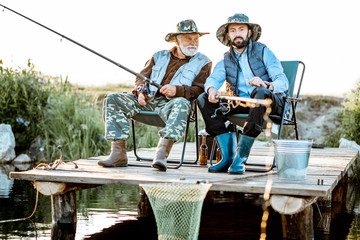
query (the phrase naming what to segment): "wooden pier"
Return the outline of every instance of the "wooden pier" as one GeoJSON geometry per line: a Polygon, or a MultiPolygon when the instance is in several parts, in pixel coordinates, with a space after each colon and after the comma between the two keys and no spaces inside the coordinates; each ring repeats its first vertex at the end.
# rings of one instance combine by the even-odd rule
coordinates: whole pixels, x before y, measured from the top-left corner
{"type": "MultiPolygon", "coordinates": [[[[40,192],[44,194],[51,194],[53,224],[64,223],[76,223],[76,204],[75,191],[91,187],[107,184],[136,185],[147,183],[188,183],[207,182],[212,184],[210,191],[233,192],[264,195],[266,186],[271,196],[270,201],[272,207],[281,214],[284,239],[310,239],[314,238],[313,209],[312,205],[316,203],[320,208],[324,205],[329,206],[334,202],[343,201],[346,194],[346,186],[341,183],[347,179],[350,167],[358,156],[358,152],[354,150],[331,148],[317,149],[313,148],[311,151],[306,179],[301,181],[279,179],[276,173],[276,169],[263,173],[247,171],[242,175],[230,175],[226,173],[208,173],[207,167],[194,164],[183,164],[179,169],[169,169],[165,172],[160,172],[150,167],[131,166],[123,168],[104,168],[97,165],[97,161],[106,157],[95,157],[88,159],[82,159],[75,161],[78,167],[71,163],[62,164],[55,170],[34,169],[22,172],[10,172],[10,178],[33,181],[40,192]]],[[[274,155],[274,147],[255,145],[252,149],[248,163],[272,163],[274,155]]],[[[185,159],[193,161],[195,154],[195,143],[188,143],[185,159]]],[[[330,214],[326,211],[322,216],[321,224],[317,225],[326,231],[330,228],[329,223],[330,214]]],[[[170,154],[169,159],[180,156],[182,144],[175,144],[170,154]]],[[[129,152],[129,163],[147,166],[152,164],[148,161],[136,161],[133,153],[129,152]]],[[[154,154],[155,148],[138,150],[138,154],[151,158],[154,154]]]]}

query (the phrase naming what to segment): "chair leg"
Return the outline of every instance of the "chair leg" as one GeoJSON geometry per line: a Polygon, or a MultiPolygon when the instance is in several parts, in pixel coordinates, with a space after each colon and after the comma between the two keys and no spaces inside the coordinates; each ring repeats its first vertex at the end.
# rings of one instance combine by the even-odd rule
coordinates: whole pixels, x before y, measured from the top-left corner
{"type": "Polygon", "coordinates": [[[133,141],[133,148],[134,154],[136,158],[136,161],[144,160],[148,161],[152,161],[154,159],[150,158],[143,158],[138,155],[136,149],[137,149],[136,146],[135,128],[135,125],[134,120],[131,120],[132,124],[133,141]]]}
{"type": "Polygon", "coordinates": [[[196,134],[195,138],[196,144],[196,161],[194,162],[195,164],[199,161],[199,157],[200,153],[198,152],[200,152],[199,147],[200,145],[198,137],[199,133],[198,135],[198,124],[197,111],[195,108],[195,130],[196,134]]]}
{"type": "Polygon", "coordinates": [[[296,140],[299,140],[297,125],[296,120],[295,110],[295,106],[293,102],[292,101],[292,105],[293,115],[294,127],[296,138],[296,140]]]}
{"type": "MultiPolygon", "coordinates": [[[[168,168],[171,169],[175,169],[179,168],[183,164],[195,164],[198,162],[199,154],[199,147],[197,118],[196,118],[195,122],[196,140],[196,160],[193,162],[184,162],[184,158],[186,147],[188,133],[190,122],[190,114],[187,123],[184,138],[182,153],[180,160],[170,160],[168,159],[167,163],[178,163],[178,165],[174,167],[169,166],[168,168]]],[[[135,127],[135,121],[131,119],[132,124],[133,140],[133,147],[134,145],[133,151],[137,161],[151,161],[154,159],[150,158],[147,158],[141,157],[137,154],[136,147],[135,127]]],[[[139,165],[129,164],[129,166],[142,166],[144,165],[139,165]]]]}
{"type": "MultiPolygon", "coordinates": [[[[183,163],[185,151],[186,148],[187,138],[189,126],[189,121],[190,115],[189,115],[187,123],[184,137],[184,141],[183,146],[182,153],[180,161],[178,165],[174,167],[167,167],[171,169],[176,169],[180,167],[183,163]]],[[[173,161],[167,161],[170,162],[175,162],[173,161]]]]}
{"type": "MultiPolygon", "coordinates": [[[[246,170],[246,171],[257,172],[268,172],[272,170],[276,165],[275,163],[275,159],[274,157],[272,164],[272,165],[267,168],[263,169],[257,168],[249,168],[247,167],[246,170]]],[[[256,166],[266,167],[268,165],[262,164],[257,164],[245,163],[246,166],[256,166]]]]}
{"type": "MultiPolygon", "coordinates": [[[[192,111],[188,116],[184,137],[184,141],[183,145],[182,154],[180,160],[167,160],[168,163],[178,163],[178,165],[174,167],[170,167],[170,166],[167,168],[178,168],[183,164],[197,164],[197,163],[199,159],[199,146],[198,131],[198,127],[197,110],[196,112],[197,106],[195,101],[193,104],[193,110],[192,110],[195,117],[196,118],[192,120],[195,122],[195,127],[196,137],[195,142],[196,140],[196,160],[193,162],[184,162],[184,158],[187,140],[188,132],[190,124],[190,122],[192,119],[192,111]]],[[[133,139],[133,144],[134,148],[133,150],[137,161],[145,160],[146,161],[151,161],[154,159],[150,158],[145,158],[138,155],[136,149],[135,125],[135,120],[131,120],[132,125],[133,139]]],[[[129,166],[141,166],[143,167],[144,165],[129,164],[129,166]]]]}
{"type": "Polygon", "coordinates": [[[217,147],[218,149],[217,143],[215,138],[214,136],[211,150],[210,157],[210,163],[211,167],[213,165],[212,160],[213,162],[214,155],[216,151],[217,147]]]}
{"type": "Polygon", "coordinates": [[[184,136],[184,140],[182,153],[180,161],[170,160],[166,161],[169,163],[178,163],[178,165],[174,167],[169,166],[168,168],[171,169],[176,169],[180,167],[181,167],[182,164],[197,164],[199,157],[199,153],[198,126],[197,116],[196,107],[196,101],[195,104],[195,108],[194,113],[195,117],[195,121],[196,143],[196,160],[193,162],[184,162],[184,158],[187,140],[188,132],[190,124],[191,116],[191,111],[188,117],[185,132],[184,136]]]}

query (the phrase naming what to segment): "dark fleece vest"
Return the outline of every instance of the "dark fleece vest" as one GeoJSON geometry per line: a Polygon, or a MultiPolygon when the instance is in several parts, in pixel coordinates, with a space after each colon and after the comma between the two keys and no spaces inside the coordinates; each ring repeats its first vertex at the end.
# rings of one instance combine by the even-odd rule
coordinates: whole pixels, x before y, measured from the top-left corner
{"type": "MultiPolygon", "coordinates": [[[[251,39],[247,50],[247,54],[250,67],[254,76],[260,77],[264,81],[272,82],[272,81],[269,77],[265,66],[263,60],[263,55],[266,45],[258,42],[252,42],[251,39]]],[[[238,85],[238,74],[242,71],[241,67],[236,59],[235,53],[233,48],[231,47],[229,51],[224,54],[224,61],[226,73],[226,90],[232,95],[239,95],[239,91],[237,87],[238,85]]]]}

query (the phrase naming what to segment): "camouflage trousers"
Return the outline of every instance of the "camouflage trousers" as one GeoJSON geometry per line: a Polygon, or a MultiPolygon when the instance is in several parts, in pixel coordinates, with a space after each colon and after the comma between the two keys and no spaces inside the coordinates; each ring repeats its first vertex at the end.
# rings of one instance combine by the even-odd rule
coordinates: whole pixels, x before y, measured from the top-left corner
{"type": "Polygon", "coordinates": [[[153,111],[158,112],[160,117],[164,120],[166,126],[158,132],[160,137],[166,138],[177,142],[184,134],[189,113],[191,108],[190,103],[187,99],[180,97],[174,98],[170,100],[165,97],[157,96],[147,101],[145,106],[141,106],[138,102],[137,98],[133,95],[127,94],[112,93],[105,97],[103,105],[103,116],[105,124],[105,139],[110,141],[122,139],[123,140],[127,140],[129,136],[130,125],[128,120],[141,111],[153,111]]]}

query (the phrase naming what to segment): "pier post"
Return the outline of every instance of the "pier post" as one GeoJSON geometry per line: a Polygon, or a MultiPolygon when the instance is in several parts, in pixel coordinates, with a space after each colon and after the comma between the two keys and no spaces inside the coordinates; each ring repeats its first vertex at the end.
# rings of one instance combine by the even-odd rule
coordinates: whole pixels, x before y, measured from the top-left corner
{"type": "Polygon", "coordinates": [[[76,227],[77,220],[76,211],[76,196],[75,191],[69,191],[62,194],[57,194],[51,195],[52,224],[51,235],[51,239],[55,240],[59,239],[65,239],[70,240],[75,239],[76,227]]]}
{"type": "Polygon", "coordinates": [[[314,226],[315,230],[322,232],[324,234],[330,234],[330,229],[333,222],[337,214],[346,210],[347,195],[348,181],[348,174],[346,173],[336,186],[329,196],[325,198],[319,198],[317,202],[320,211],[320,215],[317,210],[314,214],[314,219],[316,226],[314,226]]]}
{"type": "Polygon", "coordinates": [[[51,195],[51,201],[52,219],[52,223],[75,223],[77,222],[76,211],[76,196],[75,191],[70,191],[63,194],[61,194],[51,195]]]}
{"type": "Polygon", "coordinates": [[[154,217],[154,214],[149,200],[144,190],[141,187],[140,199],[138,205],[138,215],[140,218],[145,217],[154,217]]]}
{"type": "Polygon", "coordinates": [[[332,211],[331,204],[331,198],[319,198],[317,202],[317,207],[315,204],[314,207],[314,230],[322,232],[324,234],[330,234],[331,218],[332,220],[331,213],[331,209],[332,211]]]}
{"type": "Polygon", "coordinates": [[[301,212],[291,215],[287,215],[281,214],[281,216],[283,236],[284,239],[296,239],[307,240],[314,239],[313,218],[313,209],[311,205],[309,205],[301,212]]]}

